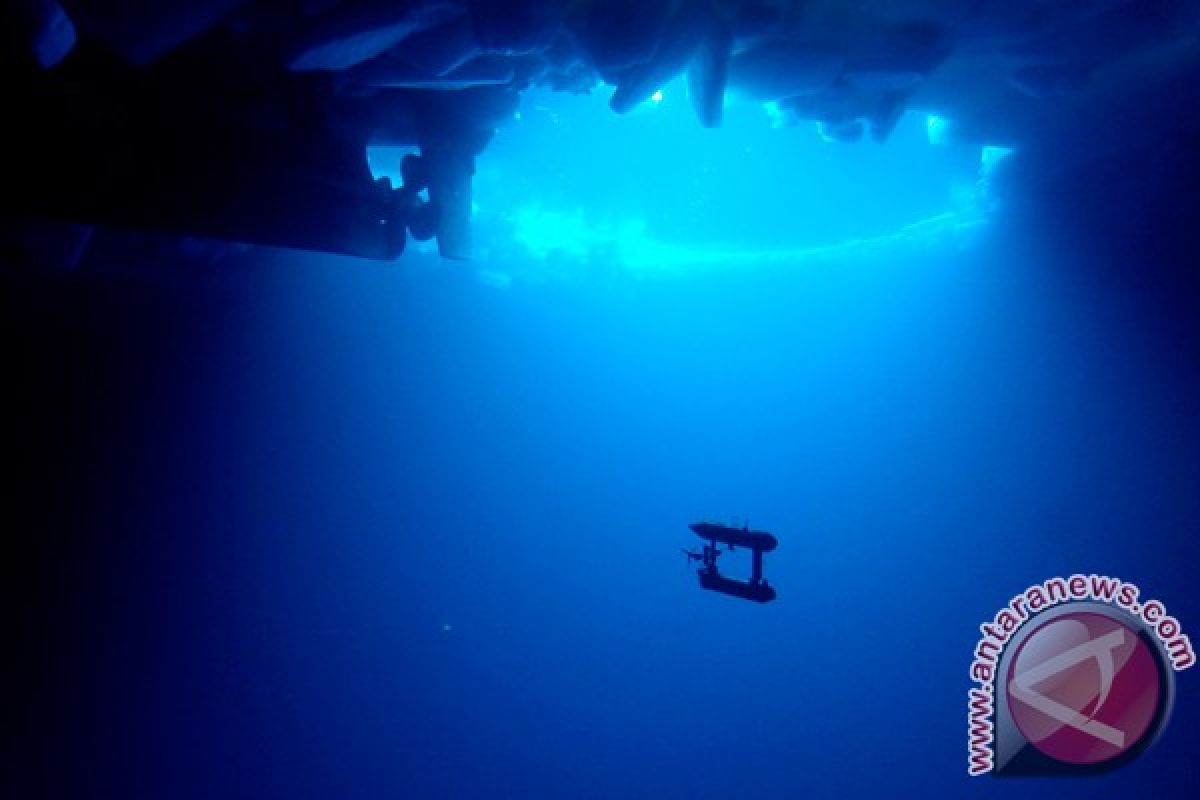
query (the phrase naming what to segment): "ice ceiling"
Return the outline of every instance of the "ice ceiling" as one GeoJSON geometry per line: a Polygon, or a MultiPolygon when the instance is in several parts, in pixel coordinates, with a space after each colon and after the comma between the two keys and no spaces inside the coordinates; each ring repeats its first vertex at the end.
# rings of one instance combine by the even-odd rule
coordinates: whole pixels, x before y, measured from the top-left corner
{"type": "Polygon", "coordinates": [[[501,0],[308,0],[304,2],[205,0],[152,4],[118,0],[20,0],[16,14],[43,66],[64,58],[79,36],[102,40],[136,64],[150,62],[215,28],[246,35],[269,34],[288,70],[338,72],[342,90],[399,87],[445,90],[474,86],[543,86],[580,91],[603,81],[615,87],[609,102],[616,113],[626,112],[675,77],[685,73],[700,124],[719,125],[724,94],[734,92],[777,103],[784,113],[821,122],[837,138],[886,137],[906,107],[951,119],[956,137],[1007,145],[1074,138],[1134,135],[1195,114],[1198,4],[1184,0],[888,0],[501,0]]]}
{"type": "MultiPolygon", "coordinates": [[[[80,48],[98,49],[168,84],[186,72],[189,89],[207,95],[207,116],[220,118],[229,130],[277,125],[262,112],[287,105],[316,144],[310,174],[329,169],[318,160],[344,131],[432,151],[459,148],[435,167],[444,171],[482,151],[495,129],[516,107],[513,96],[531,91],[602,92],[615,115],[628,114],[673,82],[684,85],[697,128],[720,127],[730,98],[770,105],[779,120],[815,122],[827,139],[887,141],[907,111],[935,120],[941,142],[1016,148],[1040,169],[1053,169],[1131,148],[1150,148],[1200,130],[1200,4],[1183,0],[887,0],[542,0],[181,0],[167,4],[131,0],[19,0],[4,11],[4,40],[50,74],[80,48]],[[262,97],[236,90],[241,79],[262,97]],[[207,74],[221,77],[206,87],[207,74]]],[[[433,174],[431,192],[442,211],[436,234],[443,251],[465,249],[469,189],[433,174]]],[[[220,220],[221,198],[215,197],[199,229],[246,237],[239,221],[220,220]]],[[[337,251],[391,254],[395,248],[313,244],[337,251]]],[[[183,209],[170,224],[186,232],[195,226],[193,209],[183,209]]],[[[105,81],[126,81],[126,72],[104,65],[105,81]]],[[[129,212],[131,225],[147,215],[143,203],[129,212]]],[[[330,185],[343,185],[343,175],[320,175],[330,185]]],[[[290,230],[270,241],[303,240],[290,230]]],[[[95,69],[95,57],[74,75],[95,69]]],[[[177,147],[195,149],[183,134],[177,147]]],[[[267,186],[283,178],[264,174],[267,186]]]]}
{"type": "Polygon", "coordinates": [[[1180,0],[1092,0],[1083,3],[1058,0],[892,0],[888,2],[685,0],[576,0],[567,2],[325,3],[325,12],[312,18],[311,32],[298,38],[289,64],[293,70],[344,70],[348,82],[367,86],[454,87],[477,85],[539,85],[581,91],[602,81],[614,87],[609,102],[615,113],[627,112],[677,76],[685,75],[699,124],[719,125],[726,92],[775,103],[783,114],[818,122],[836,139],[887,138],[904,109],[916,109],[948,120],[953,137],[981,143],[1087,147],[1087,139],[1130,136],[1195,116],[1198,5],[1180,0]]]}

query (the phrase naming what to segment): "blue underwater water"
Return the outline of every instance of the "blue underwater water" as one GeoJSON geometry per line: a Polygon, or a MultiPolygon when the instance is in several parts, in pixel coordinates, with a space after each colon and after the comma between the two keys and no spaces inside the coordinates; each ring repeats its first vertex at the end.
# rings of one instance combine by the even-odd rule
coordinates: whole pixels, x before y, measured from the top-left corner
{"type": "MultiPolygon", "coordinates": [[[[977,148],[931,145],[928,119],[910,114],[887,144],[826,142],[810,127],[778,127],[761,107],[731,104],[721,130],[700,130],[668,86],[662,100],[619,119],[597,97],[529,95],[477,165],[474,263],[444,263],[417,245],[396,265],[259,249],[212,258],[153,253],[107,258],[101,241],[74,286],[43,288],[5,306],[39,323],[58,362],[13,367],[71,425],[36,428],[36,474],[61,487],[40,511],[53,535],[38,548],[51,580],[37,596],[47,652],[22,759],[52,741],[53,756],[27,775],[48,797],[674,798],[1191,796],[1199,771],[1200,683],[1180,672],[1173,718],[1154,747],[1118,772],[1080,780],[967,778],[966,693],[978,627],[1024,587],[1055,575],[1096,572],[1137,582],[1192,630],[1200,632],[1200,409],[1195,248],[1166,195],[1088,208],[1090,193],[994,187],[977,148]],[[702,591],[679,549],[699,543],[686,526],[700,518],[751,524],[780,538],[765,570],[780,599],[764,606],[702,591]]],[[[378,151],[371,164],[386,175],[398,154],[378,151]]]]}

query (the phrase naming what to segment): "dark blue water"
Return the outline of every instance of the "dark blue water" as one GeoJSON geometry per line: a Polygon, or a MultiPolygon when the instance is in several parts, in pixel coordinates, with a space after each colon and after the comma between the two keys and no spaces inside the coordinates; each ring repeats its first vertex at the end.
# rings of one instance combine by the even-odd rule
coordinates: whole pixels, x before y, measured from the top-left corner
{"type": "Polygon", "coordinates": [[[761,154],[739,169],[732,151],[676,138],[637,150],[618,133],[566,133],[502,131],[480,172],[481,262],[454,267],[420,254],[392,266],[288,252],[252,251],[214,262],[99,243],[78,275],[18,280],[6,295],[8,338],[39,336],[37,352],[12,344],[14,450],[26,465],[13,499],[31,520],[12,534],[31,573],[22,606],[16,796],[159,797],[666,798],[914,796],[1187,797],[1195,783],[1200,689],[1190,671],[1179,675],[1175,714],[1159,743],[1123,770],[1087,781],[966,778],[966,688],[977,627],[1025,586],[1055,575],[1094,571],[1134,580],[1194,631],[1200,620],[1194,573],[1200,561],[1200,317],[1189,235],[1168,195],[1090,206],[1092,183],[1065,193],[1019,186],[968,235],[885,238],[905,226],[963,206],[963,156],[930,154],[918,121],[886,147],[843,148],[734,118],[728,125],[761,154]],[[781,539],[766,568],[780,599],[766,607],[700,591],[678,548],[695,544],[685,525],[700,518],[747,520],[781,539]],[[533,202],[578,217],[599,243],[585,253],[531,252],[514,243],[514,211],[533,202]],[[621,224],[638,217],[637,248],[677,245],[668,275],[621,261],[621,224]],[[729,267],[696,265],[715,242],[737,256],[729,267]],[[708,156],[712,170],[692,189],[685,171],[708,156]],[[574,192],[553,161],[567,174],[591,173],[592,184],[574,192]]]}

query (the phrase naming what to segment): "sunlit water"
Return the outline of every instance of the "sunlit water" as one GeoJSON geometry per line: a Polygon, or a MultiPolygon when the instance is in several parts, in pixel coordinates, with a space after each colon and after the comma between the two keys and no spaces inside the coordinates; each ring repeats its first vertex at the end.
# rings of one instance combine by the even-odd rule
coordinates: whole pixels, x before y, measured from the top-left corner
{"type": "MultiPolygon", "coordinates": [[[[64,476],[84,543],[62,583],[78,594],[61,610],[64,686],[46,725],[74,729],[60,782],[109,788],[114,796],[205,797],[605,798],[1095,796],[1099,782],[967,782],[965,696],[977,626],[1024,586],[1055,574],[1095,571],[1129,578],[1164,599],[1185,625],[1200,625],[1192,571],[1200,561],[1200,441],[1195,303],[1113,267],[1131,258],[1077,234],[1054,236],[990,195],[979,149],[931,144],[926,118],[908,117],[887,145],[826,143],[810,128],[777,128],[761,108],[732,106],[722,130],[699,130],[669,86],[661,102],[618,119],[595,97],[531,97],[478,162],[475,263],[446,265],[415,251],[395,266],[268,250],[76,297],[69,311],[43,315],[90,342],[68,365],[83,396],[80,455],[64,476]],[[766,567],[780,600],[764,607],[702,592],[678,548],[695,544],[685,525],[697,519],[745,520],[780,537],[766,567]]],[[[1173,723],[1155,749],[1102,783],[1104,792],[1180,798],[1193,781],[1199,689],[1183,674],[1173,723]]]]}

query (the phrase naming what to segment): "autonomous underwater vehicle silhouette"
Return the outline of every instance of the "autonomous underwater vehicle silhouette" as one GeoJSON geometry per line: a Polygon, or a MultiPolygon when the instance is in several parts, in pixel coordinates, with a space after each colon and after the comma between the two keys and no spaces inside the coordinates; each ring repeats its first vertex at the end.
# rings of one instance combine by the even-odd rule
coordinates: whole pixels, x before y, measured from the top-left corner
{"type": "Polygon", "coordinates": [[[771,587],[763,576],[763,554],[774,550],[779,543],[771,533],[750,530],[748,525],[738,528],[715,523],[697,522],[688,526],[694,533],[707,541],[700,552],[683,549],[689,563],[698,560],[701,564],[697,571],[701,588],[761,603],[773,601],[777,595],[775,589],[771,587]],[[717,560],[722,553],[732,551],[737,547],[749,548],[752,552],[752,574],[749,581],[738,580],[721,574],[717,566],[717,560]],[[729,550],[720,550],[719,543],[727,545],[729,550]]]}

